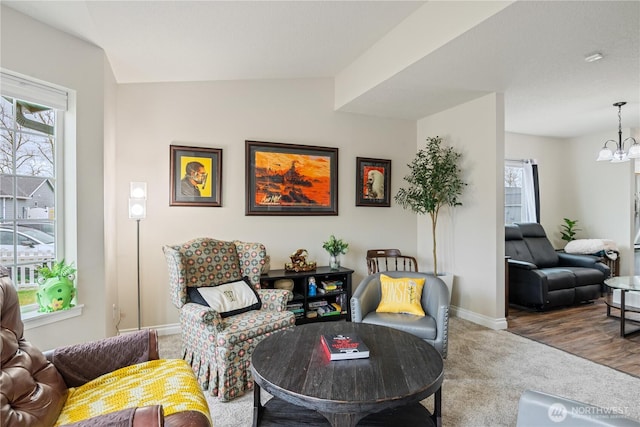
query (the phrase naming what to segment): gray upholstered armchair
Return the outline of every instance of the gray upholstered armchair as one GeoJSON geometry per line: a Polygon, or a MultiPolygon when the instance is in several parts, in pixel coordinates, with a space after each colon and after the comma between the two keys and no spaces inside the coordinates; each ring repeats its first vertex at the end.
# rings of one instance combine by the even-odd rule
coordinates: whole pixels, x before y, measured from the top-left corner
{"type": "Polygon", "coordinates": [[[426,273],[402,271],[388,271],[367,276],[359,285],[351,299],[352,321],[381,325],[398,329],[416,335],[435,347],[445,359],[447,355],[448,338],[449,304],[448,288],[442,280],[426,273]],[[397,313],[380,313],[376,312],[382,296],[380,276],[382,273],[393,278],[413,277],[425,279],[421,300],[422,307],[426,315],[422,316],[397,313]]]}

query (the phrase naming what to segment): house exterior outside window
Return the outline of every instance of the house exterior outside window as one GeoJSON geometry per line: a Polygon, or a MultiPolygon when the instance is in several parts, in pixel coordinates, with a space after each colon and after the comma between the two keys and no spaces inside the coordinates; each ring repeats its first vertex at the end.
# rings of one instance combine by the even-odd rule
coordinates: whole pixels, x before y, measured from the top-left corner
{"type": "Polygon", "coordinates": [[[1,72],[0,99],[0,265],[8,268],[19,295],[22,312],[36,311],[38,307],[35,293],[38,285],[37,269],[44,264],[51,265],[58,253],[64,253],[62,243],[58,237],[63,235],[59,226],[59,201],[62,197],[59,182],[62,175],[57,166],[61,150],[63,114],[66,109],[66,92],[7,73],[1,72]]]}
{"type": "Polygon", "coordinates": [[[521,222],[522,216],[522,194],[523,172],[523,167],[521,162],[517,162],[507,161],[505,165],[504,183],[505,195],[504,193],[505,207],[505,224],[511,224],[517,222],[521,222]]]}
{"type": "Polygon", "coordinates": [[[510,224],[518,222],[539,222],[540,218],[540,204],[537,163],[533,160],[505,160],[504,181],[505,224],[510,224]]]}

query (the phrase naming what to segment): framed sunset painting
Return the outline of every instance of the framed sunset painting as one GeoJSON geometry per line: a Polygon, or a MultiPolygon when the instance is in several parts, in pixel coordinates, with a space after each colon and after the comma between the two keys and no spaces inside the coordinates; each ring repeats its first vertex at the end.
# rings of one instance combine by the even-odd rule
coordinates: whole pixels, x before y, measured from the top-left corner
{"type": "Polygon", "coordinates": [[[254,141],[245,141],[246,167],[246,215],[338,215],[338,148],[254,141]]]}

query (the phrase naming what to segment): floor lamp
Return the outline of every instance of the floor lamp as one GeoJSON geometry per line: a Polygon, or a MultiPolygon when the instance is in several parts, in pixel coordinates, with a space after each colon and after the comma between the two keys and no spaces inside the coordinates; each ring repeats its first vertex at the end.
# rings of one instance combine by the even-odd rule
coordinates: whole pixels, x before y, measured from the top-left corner
{"type": "Polygon", "coordinates": [[[141,330],[141,298],[140,265],[140,220],[146,218],[146,209],[147,187],[146,182],[131,182],[130,185],[129,210],[129,219],[136,219],[137,231],[136,237],[137,263],[137,300],[138,308],[137,312],[138,316],[138,330],[141,330]]]}

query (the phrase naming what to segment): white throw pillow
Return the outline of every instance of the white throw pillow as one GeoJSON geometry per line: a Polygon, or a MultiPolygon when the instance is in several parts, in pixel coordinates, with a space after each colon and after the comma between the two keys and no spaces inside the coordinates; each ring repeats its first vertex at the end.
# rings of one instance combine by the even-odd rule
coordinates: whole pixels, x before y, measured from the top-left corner
{"type": "Polygon", "coordinates": [[[259,310],[262,304],[258,295],[254,288],[244,280],[242,280],[210,287],[188,288],[189,296],[192,302],[199,303],[210,307],[220,313],[221,317],[226,317],[252,310],[259,310]]]}

